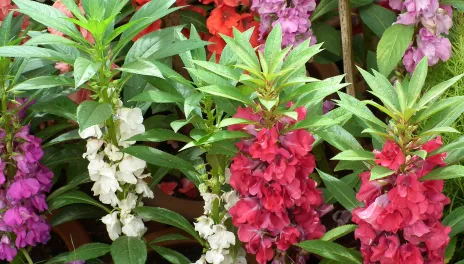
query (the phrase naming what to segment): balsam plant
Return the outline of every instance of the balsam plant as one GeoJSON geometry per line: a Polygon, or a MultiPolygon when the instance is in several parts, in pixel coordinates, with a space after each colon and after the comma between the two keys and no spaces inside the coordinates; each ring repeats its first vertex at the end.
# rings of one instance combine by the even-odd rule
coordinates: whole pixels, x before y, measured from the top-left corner
{"type": "MultiPolygon", "coordinates": [[[[353,114],[364,129],[363,133],[370,133],[375,147],[382,151],[346,150],[334,157],[335,160],[357,161],[357,171],[364,170],[359,176],[362,184],[356,195],[348,184],[329,175],[322,176],[329,190],[338,201],[353,213],[353,222],[358,224],[354,236],[361,241],[361,252],[365,263],[443,263],[449,260],[453,253],[453,247],[445,252],[450,239],[462,230],[455,220],[459,217],[459,211],[451,214],[442,221],[443,209],[451,200],[443,194],[443,180],[464,176],[464,167],[460,165],[451,165],[462,158],[463,144],[459,140],[443,146],[439,134],[444,133],[456,133],[457,131],[449,126],[464,112],[460,96],[439,100],[440,96],[451,86],[457,82],[463,75],[456,76],[435,86],[426,92],[422,91],[427,73],[427,58],[423,58],[410,78],[395,82],[393,87],[385,77],[375,71],[372,75],[360,69],[373,94],[381,103],[370,100],[360,101],[345,94],[339,93],[338,105],[353,114]],[[382,121],[368,109],[368,104],[386,115],[386,123],[382,121]]],[[[331,258],[341,260],[343,256],[331,256],[331,258]]]]}
{"type": "MultiPolygon", "coordinates": [[[[146,171],[146,163],[123,151],[137,142],[131,138],[145,131],[143,123],[143,113],[148,107],[124,107],[122,99],[126,102],[134,91],[126,92],[127,98],[121,98],[122,90],[132,88],[128,83],[136,79],[135,74],[163,78],[163,70],[168,76],[172,71],[169,66],[159,61],[181,52],[203,46],[207,43],[200,40],[181,40],[175,36],[181,28],[169,28],[146,35],[133,44],[124,57],[122,52],[128,47],[134,37],[154,21],[178,9],[169,7],[176,1],[153,1],[145,5],[133,14],[129,22],[118,27],[119,15],[129,1],[81,1],[85,16],[73,0],[62,1],[76,18],[70,18],[53,7],[28,0],[19,0],[14,3],[19,7],[19,11],[51,29],[63,33],[66,37],[45,32],[29,32],[31,39],[21,46],[0,47],[0,56],[30,59],[36,58],[67,63],[74,66],[73,78],[62,76],[43,76],[31,79],[21,84],[30,90],[44,89],[59,86],[72,86],[76,89],[85,88],[92,92],[93,101],[86,101],[79,105],[77,112],[72,114],[79,125],[78,135],[83,138],[88,138],[86,151],[84,157],[90,161],[88,167],[90,180],[94,182],[92,189],[104,205],[100,204],[84,193],[73,189],[79,184],[88,180],[72,182],[52,195],[50,210],[77,203],[92,204],[105,210],[108,214],[102,218],[111,239],[116,241],[111,245],[101,244],[87,244],[70,254],[61,255],[57,258],[69,261],[97,258],[110,252],[115,263],[128,263],[129,258],[137,263],[144,263],[147,256],[146,243],[141,238],[146,230],[143,220],[150,220],[150,217],[144,217],[136,212],[137,207],[141,207],[141,197],[153,198],[153,193],[143,179],[150,176],[146,171]],[[94,37],[90,41],[82,36],[76,26],[86,29],[94,37]],[[88,248],[98,248],[91,254],[87,254],[88,248]],[[130,247],[129,252],[120,249],[130,247]]],[[[187,221],[175,213],[165,210],[161,213],[166,221],[177,223],[194,237],[199,237],[187,221]],[[180,218],[176,222],[171,218],[180,218]]],[[[154,249],[162,255],[178,255],[171,250],[153,245],[154,249]]],[[[160,91],[146,83],[142,87],[148,90],[160,91]]],[[[159,151],[157,156],[170,155],[159,151]]],[[[76,138],[72,136],[65,140],[76,138]]]]}

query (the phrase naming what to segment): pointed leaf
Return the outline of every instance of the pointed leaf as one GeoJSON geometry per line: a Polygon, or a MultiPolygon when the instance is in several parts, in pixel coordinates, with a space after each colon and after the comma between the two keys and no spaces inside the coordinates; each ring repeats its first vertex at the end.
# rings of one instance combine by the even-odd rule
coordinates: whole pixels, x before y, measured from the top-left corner
{"type": "Polygon", "coordinates": [[[130,63],[126,64],[119,68],[117,68],[117,70],[130,73],[149,76],[152,76],[160,78],[164,78],[159,68],[154,64],[146,60],[137,60],[130,63]]]}
{"type": "Polygon", "coordinates": [[[362,259],[360,253],[356,251],[352,251],[347,249],[339,244],[331,242],[319,240],[307,240],[296,245],[307,251],[321,256],[325,258],[337,261],[337,263],[356,264],[362,264],[362,259]]]}
{"type": "Polygon", "coordinates": [[[373,160],[375,159],[375,155],[373,152],[362,150],[348,150],[340,153],[331,159],[334,160],[373,160]]]}
{"type": "Polygon", "coordinates": [[[199,88],[197,89],[199,90],[206,93],[211,94],[222,97],[238,101],[246,104],[247,105],[254,105],[253,101],[246,96],[241,93],[240,90],[234,87],[223,86],[211,85],[212,86],[207,86],[199,88]]]}
{"type": "Polygon", "coordinates": [[[150,247],[165,259],[169,262],[173,264],[190,264],[191,262],[190,260],[181,254],[175,251],[168,248],[150,245],[150,247]]]}
{"type": "Polygon", "coordinates": [[[145,132],[141,134],[136,135],[128,140],[133,141],[142,141],[157,142],[161,142],[171,140],[179,141],[184,142],[190,142],[191,140],[190,138],[184,135],[175,132],[171,130],[163,129],[153,129],[145,132]]]}
{"type": "Polygon", "coordinates": [[[123,236],[117,239],[112,243],[111,248],[111,255],[115,264],[145,264],[147,257],[147,253],[146,246],[143,240],[140,239],[140,238],[123,236]]]}
{"type": "Polygon", "coordinates": [[[100,257],[110,252],[110,245],[105,244],[101,243],[90,243],[81,246],[70,253],[67,259],[67,262],[72,262],[76,260],[81,260],[83,261],[92,259],[100,257]]]}
{"type": "Polygon", "coordinates": [[[74,190],[72,190],[67,192],[53,198],[48,201],[48,208],[50,211],[72,204],[88,204],[96,206],[101,208],[108,212],[110,212],[110,210],[86,194],[80,191],[74,190]]]}
{"type": "Polygon", "coordinates": [[[417,105],[418,108],[421,108],[431,102],[433,102],[437,99],[450,87],[454,84],[461,79],[464,74],[461,74],[439,84],[433,87],[425,93],[419,101],[417,105]]]}
{"type": "Polygon", "coordinates": [[[13,87],[12,90],[23,91],[33,90],[44,89],[55,87],[59,87],[63,86],[67,87],[71,87],[74,85],[74,81],[70,78],[61,76],[39,76],[41,77],[36,77],[25,81],[13,87]]]}
{"type": "Polygon", "coordinates": [[[452,230],[449,236],[452,237],[462,232],[464,232],[464,206],[462,206],[455,209],[450,213],[443,219],[443,225],[446,226],[450,226],[452,230]]]}
{"type": "Polygon", "coordinates": [[[183,98],[177,95],[172,94],[156,90],[150,90],[141,93],[129,100],[132,101],[147,102],[160,103],[181,103],[185,100],[183,98]]]}
{"type": "Polygon", "coordinates": [[[26,58],[40,58],[52,60],[54,61],[65,62],[69,64],[73,64],[73,59],[66,55],[62,53],[58,52],[54,50],[43,48],[28,46],[5,46],[0,48],[0,56],[3,57],[26,58]]]}
{"type": "Polygon", "coordinates": [[[83,84],[91,79],[97,72],[100,68],[101,66],[101,62],[93,62],[89,60],[82,57],[80,57],[75,61],[74,65],[74,69],[75,87],[77,88],[81,86],[83,84]]]}
{"type": "Polygon", "coordinates": [[[333,241],[350,233],[354,231],[357,227],[358,226],[353,224],[349,224],[347,225],[343,225],[330,230],[325,233],[320,239],[326,241],[333,241]]]}
{"type": "Polygon", "coordinates": [[[351,212],[355,208],[360,206],[360,203],[356,199],[356,194],[353,189],[344,182],[330,175],[318,170],[318,173],[328,189],[338,202],[344,207],[351,212]]]}
{"type": "Polygon", "coordinates": [[[382,38],[381,38],[377,48],[377,58],[378,66],[380,71],[384,76],[388,76],[393,69],[397,64],[403,56],[406,50],[412,41],[412,39],[414,32],[414,26],[408,26],[400,24],[394,24],[387,29],[383,34],[382,38]]]}
{"type": "Polygon", "coordinates": [[[395,171],[391,170],[388,168],[381,166],[374,166],[371,171],[371,174],[370,181],[380,179],[391,175],[395,173],[395,171]]]}
{"type": "Polygon", "coordinates": [[[426,79],[428,68],[428,60],[426,56],[424,56],[424,58],[418,63],[410,80],[407,91],[408,97],[408,107],[411,108],[414,106],[418,99],[421,93],[424,84],[426,79]]]}
{"type": "Polygon", "coordinates": [[[459,178],[464,177],[464,166],[460,165],[452,165],[450,166],[437,168],[430,172],[420,179],[421,181],[430,180],[437,180],[448,179],[459,178]]]}
{"type": "Polygon", "coordinates": [[[79,131],[82,131],[91,126],[96,125],[102,124],[112,116],[112,107],[108,104],[100,103],[93,101],[85,101],[81,103],[77,109],[77,121],[79,125],[79,131]]]}

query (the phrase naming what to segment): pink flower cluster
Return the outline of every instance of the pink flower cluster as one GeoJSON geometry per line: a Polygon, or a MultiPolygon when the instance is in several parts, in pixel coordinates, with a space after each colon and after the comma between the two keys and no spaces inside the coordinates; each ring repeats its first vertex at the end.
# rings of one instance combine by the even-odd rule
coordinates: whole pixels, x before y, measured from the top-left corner
{"type": "Polygon", "coordinates": [[[416,38],[416,44],[411,44],[403,58],[403,63],[407,71],[412,73],[419,62],[425,56],[427,56],[429,66],[435,65],[440,60],[445,61],[449,59],[451,55],[451,43],[443,34],[448,34],[452,24],[452,7],[444,5],[440,6],[438,0],[407,0],[403,2],[402,0],[389,0],[390,7],[397,10],[406,12],[399,15],[397,23],[407,25],[415,25],[419,27],[419,33],[416,38]]]}
{"type": "MultiPolygon", "coordinates": [[[[296,121],[288,117],[283,117],[271,127],[265,127],[262,113],[253,113],[252,108],[239,108],[237,113],[234,117],[253,121],[253,124],[243,125],[231,125],[228,130],[244,131],[253,136],[249,139],[243,139],[237,145],[240,153],[232,159],[230,184],[239,193],[240,201],[228,211],[232,217],[233,223],[238,229],[238,238],[246,244],[246,248],[249,253],[256,254],[256,259],[260,264],[264,264],[275,256],[277,260],[281,252],[288,250],[290,246],[304,240],[320,238],[325,233],[325,228],[321,222],[319,209],[323,203],[323,198],[320,190],[316,189],[316,182],[308,177],[315,167],[315,157],[310,153],[314,139],[312,135],[304,130],[295,130],[282,134],[282,130],[296,121]]],[[[306,115],[305,108],[297,108],[298,120],[304,119],[306,115]]]]}
{"type": "Polygon", "coordinates": [[[307,39],[311,38],[311,45],[316,44],[316,39],[311,29],[311,23],[309,19],[316,7],[316,0],[293,0],[289,1],[285,0],[253,0],[252,3],[251,10],[257,12],[260,17],[260,31],[259,40],[263,41],[277,23],[280,23],[282,30],[282,46],[286,47],[291,45],[296,46],[307,39]]]}
{"type": "MultiPolygon", "coordinates": [[[[377,164],[395,171],[393,175],[381,179],[370,181],[370,172],[361,173],[361,187],[357,195],[357,199],[364,203],[364,207],[353,209],[353,221],[359,225],[354,236],[361,241],[361,251],[365,264],[372,264],[376,263],[385,264],[393,263],[398,264],[435,264],[444,263],[444,251],[450,239],[448,235],[451,231],[451,227],[443,226],[440,221],[442,217],[444,206],[451,201],[442,193],[444,185],[443,180],[433,180],[419,181],[422,177],[438,166],[445,166],[444,160],[446,153],[439,154],[429,157],[424,160],[417,156],[406,157],[399,146],[392,141],[388,141],[381,152],[375,151],[377,164]]],[[[439,137],[422,145],[421,149],[429,153],[441,147],[442,143],[441,138],[439,137]]]]}
{"type": "Polygon", "coordinates": [[[50,227],[45,218],[39,214],[48,209],[45,194],[50,191],[52,184],[53,173],[46,167],[39,163],[43,155],[43,151],[41,148],[41,139],[29,134],[29,126],[24,126],[14,135],[12,141],[13,153],[7,153],[6,141],[6,134],[4,130],[0,130],[0,217],[0,230],[2,234],[0,241],[0,259],[10,261],[16,256],[17,249],[24,248],[28,246],[34,246],[38,243],[46,243],[50,237],[50,227]],[[16,243],[11,242],[14,238],[16,243]]]}

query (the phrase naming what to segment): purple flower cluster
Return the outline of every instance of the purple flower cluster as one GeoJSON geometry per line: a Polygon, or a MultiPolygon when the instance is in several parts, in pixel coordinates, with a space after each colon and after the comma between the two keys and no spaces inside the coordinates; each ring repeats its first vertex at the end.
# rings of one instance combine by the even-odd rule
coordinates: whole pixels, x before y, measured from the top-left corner
{"type": "Polygon", "coordinates": [[[38,243],[46,243],[50,237],[50,226],[47,222],[45,217],[39,214],[48,209],[45,193],[50,191],[52,183],[53,173],[46,167],[39,163],[43,155],[43,151],[41,148],[41,139],[29,134],[29,126],[24,126],[15,133],[12,140],[12,151],[7,151],[6,142],[7,138],[4,130],[0,130],[0,232],[1,236],[0,241],[0,260],[12,261],[16,254],[18,249],[24,248],[28,246],[34,246],[38,243]]]}
{"type": "Polygon", "coordinates": [[[429,66],[435,65],[440,60],[445,61],[449,59],[451,55],[451,44],[448,38],[441,34],[448,34],[452,24],[452,10],[450,6],[440,5],[438,0],[407,0],[403,2],[402,0],[390,0],[389,4],[391,8],[404,12],[398,16],[397,23],[407,25],[415,25],[420,28],[417,36],[415,46],[412,42],[403,59],[403,63],[407,71],[412,73],[419,62],[424,56],[427,56],[429,66]]]}
{"type": "Polygon", "coordinates": [[[311,45],[316,44],[316,39],[311,29],[311,23],[309,19],[316,6],[316,0],[291,0],[288,5],[286,0],[253,0],[251,9],[259,14],[260,18],[260,32],[259,37],[260,41],[264,40],[276,24],[280,23],[282,30],[282,37],[283,35],[282,46],[285,47],[291,45],[295,46],[310,38],[311,45]]]}

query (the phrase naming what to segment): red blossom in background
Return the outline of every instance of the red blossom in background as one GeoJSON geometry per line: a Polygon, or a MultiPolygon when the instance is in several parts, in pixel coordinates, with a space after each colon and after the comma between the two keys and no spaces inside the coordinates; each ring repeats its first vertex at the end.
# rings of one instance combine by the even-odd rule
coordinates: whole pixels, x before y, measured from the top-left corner
{"type": "MultiPolygon", "coordinates": [[[[269,128],[264,127],[261,114],[253,112],[251,108],[239,108],[235,118],[242,118],[258,122],[258,125],[231,125],[228,130],[238,130],[246,132],[251,135],[252,139],[243,139],[237,145],[240,153],[232,159],[230,184],[239,194],[241,199],[229,212],[232,217],[233,224],[238,228],[238,237],[244,243],[248,252],[256,255],[256,259],[260,264],[264,264],[282,251],[288,250],[290,246],[304,240],[321,238],[325,231],[320,219],[321,214],[319,210],[323,203],[322,192],[316,188],[317,183],[307,176],[315,169],[315,157],[310,153],[314,137],[305,130],[294,130],[281,135],[281,127],[297,122],[293,119],[281,118],[276,124],[269,128]]],[[[305,111],[301,108],[297,110],[301,113],[300,119],[305,119],[305,111]]]]}
{"type": "MultiPolygon", "coordinates": [[[[370,181],[370,172],[360,173],[361,187],[356,199],[364,203],[364,207],[353,209],[353,221],[359,225],[354,236],[361,241],[361,251],[365,264],[385,263],[406,264],[412,263],[421,264],[444,263],[444,251],[450,239],[448,235],[452,229],[441,224],[444,206],[451,200],[442,193],[444,185],[443,180],[429,180],[423,181],[419,179],[438,166],[444,166],[445,153],[440,154],[429,157],[424,160],[417,156],[413,156],[409,159],[405,159],[405,155],[395,142],[388,141],[381,152],[376,152],[376,163],[396,171],[393,175],[377,180],[370,181]]],[[[442,143],[439,137],[422,145],[421,149],[429,153],[441,147],[442,143]]]]}

